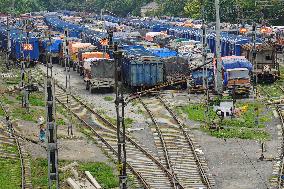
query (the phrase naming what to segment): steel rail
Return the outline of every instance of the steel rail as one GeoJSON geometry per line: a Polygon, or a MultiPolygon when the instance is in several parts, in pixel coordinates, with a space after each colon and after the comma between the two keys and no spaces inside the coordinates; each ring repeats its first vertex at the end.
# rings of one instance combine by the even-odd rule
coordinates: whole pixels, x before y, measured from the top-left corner
{"type": "MultiPolygon", "coordinates": [[[[17,137],[13,135],[15,131],[13,127],[12,126],[10,133],[11,131],[11,135],[14,139],[17,146],[18,151],[19,155],[20,162],[21,166],[21,185],[22,187],[20,188],[24,189],[27,187],[25,187],[26,185],[25,171],[24,166],[24,159],[22,154],[22,150],[19,142],[17,137]]],[[[1,100],[0,99],[0,104],[1,108],[4,112],[5,117],[8,116],[8,113],[1,100]]]]}
{"type": "MultiPolygon", "coordinates": [[[[167,176],[170,181],[173,180],[174,176],[170,173],[168,169],[163,166],[159,160],[158,160],[132,139],[127,135],[126,136],[126,140],[129,142],[138,149],[144,154],[160,168],[167,176]]],[[[115,126],[99,114],[96,112],[90,107],[79,99],[74,95],[70,94],[71,97],[85,108],[94,115],[106,125],[108,126],[115,131],[116,131],[116,126],[115,126]]],[[[145,188],[149,189],[149,184],[147,183],[143,177],[139,172],[135,171],[135,168],[128,163],[127,164],[130,169],[138,178],[141,182],[145,188]]],[[[108,142],[96,132],[95,135],[98,136],[107,147],[117,155],[117,152],[112,148],[110,144],[106,143],[108,142]]],[[[70,110],[72,114],[76,117],[87,126],[91,128],[93,132],[95,128],[93,128],[84,120],[78,116],[75,112],[70,110]]],[[[65,93],[67,93],[66,92],[65,88],[61,86],[56,82],[55,81],[56,86],[60,89],[65,93]]],[[[56,96],[56,100],[66,108],[68,108],[63,104],[65,103],[61,102],[56,96]]],[[[37,81],[42,88],[44,86],[39,82],[41,81],[37,81]]]]}
{"type": "Polygon", "coordinates": [[[174,119],[179,126],[179,127],[184,135],[188,142],[189,147],[190,147],[193,154],[196,162],[199,169],[199,172],[203,182],[208,188],[209,189],[213,188],[212,187],[207,175],[206,176],[206,172],[204,170],[198,155],[197,155],[195,146],[194,145],[192,140],[189,136],[187,132],[185,131],[184,126],[177,117],[174,113],[169,107],[162,99],[160,96],[157,96],[157,97],[164,106],[174,119]]]}
{"type": "MultiPolygon", "coordinates": [[[[146,110],[150,116],[150,117],[154,124],[158,133],[158,135],[162,144],[163,152],[164,152],[164,156],[166,161],[167,167],[171,171],[173,175],[175,175],[174,171],[173,172],[172,164],[169,157],[168,150],[164,137],[160,128],[154,116],[147,106],[142,100],[140,97],[138,98],[140,102],[146,110]]],[[[174,176],[173,180],[172,183],[174,188],[177,188],[177,184],[180,188],[184,188],[178,181],[176,177],[174,176]]]]}

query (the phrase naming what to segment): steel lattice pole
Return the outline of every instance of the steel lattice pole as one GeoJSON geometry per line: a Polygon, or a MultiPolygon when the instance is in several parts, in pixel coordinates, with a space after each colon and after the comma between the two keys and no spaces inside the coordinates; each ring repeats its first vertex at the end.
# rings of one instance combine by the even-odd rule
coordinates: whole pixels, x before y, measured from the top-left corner
{"type": "Polygon", "coordinates": [[[117,130],[118,150],[118,161],[119,177],[120,189],[125,189],[127,188],[127,184],[126,163],[126,151],[125,147],[126,143],[125,138],[125,132],[124,113],[125,103],[123,93],[123,85],[121,69],[122,71],[122,53],[121,51],[117,51],[117,45],[116,43],[114,48],[115,62],[115,84],[116,100],[115,100],[117,119],[117,130]]]}

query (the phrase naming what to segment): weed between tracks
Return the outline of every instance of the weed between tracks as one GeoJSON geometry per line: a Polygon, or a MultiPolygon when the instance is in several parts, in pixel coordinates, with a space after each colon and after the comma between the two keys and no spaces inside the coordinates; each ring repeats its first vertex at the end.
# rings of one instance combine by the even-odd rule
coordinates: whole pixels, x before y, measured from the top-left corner
{"type": "Polygon", "coordinates": [[[103,98],[105,99],[103,100],[108,101],[114,101],[114,98],[111,96],[107,96],[103,98]]]}
{"type": "MultiPolygon", "coordinates": [[[[217,121],[219,125],[224,128],[218,131],[216,130],[211,130],[206,126],[201,127],[201,130],[213,136],[220,138],[236,138],[247,139],[266,140],[270,138],[270,135],[264,130],[266,121],[267,123],[270,119],[268,114],[264,114],[264,110],[265,108],[263,104],[259,103],[248,103],[237,103],[235,107],[239,108],[247,105],[248,107],[247,111],[243,113],[238,117],[234,118],[229,118],[225,119],[221,122],[211,106],[209,113],[209,117],[211,121],[217,121]],[[255,106],[259,106],[259,123],[256,127],[255,120],[256,116],[255,111],[255,106]]],[[[204,113],[206,110],[206,106],[203,104],[190,104],[186,106],[182,107],[175,108],[180,113],[185,113],[188,119],[200,122],[204,122],[205,118],[204,117],[204,113]]]]}

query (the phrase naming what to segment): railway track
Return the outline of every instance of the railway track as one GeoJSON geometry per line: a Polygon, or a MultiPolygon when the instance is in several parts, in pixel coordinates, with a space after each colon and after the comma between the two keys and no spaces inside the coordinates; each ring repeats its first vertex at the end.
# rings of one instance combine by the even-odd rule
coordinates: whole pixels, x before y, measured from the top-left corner
{"type": "MultiPolygon", "coordinates": [[[[17,136],[16,136],[14,128],[12,124],[11,122],[9,130],[7,125],[2,128],[0,128],[1,132],[0,137],[0,162],[1,160],[2,159],[15,160],[19,159],[21,168],[21,188],[24,189],[31,189],[33,188],[32,184],[30,163],[28,154],[23,147],[23,140],[17,136]],[[13,151],[13,146],[16,146],[17,150],[17,152],[13,151]],[[11,150],[6,150],[4,149],[9,149],[11,150]]],[[[10,116],[8,115],[7,109],[4,104],[0,101],[0,107],[4,112],[4,117],[10,116]]],[[[12,176],[11,181],[12,182],[17,179],[15,175],[18,170],[15,170],[14,167],[11,171],[12,176]]]]}
{"type": "MultiPolygon", "coordinates": [[[[263,90],[262,92],[271,100],[271,103],[268,103],[273,106],[279,117],[280,121],[280,126],[279,124],[278,130],[279,140],[281,140],[280,144],[278,148],[278,157],[274,158],[276,159],[276,162],[273,168],[273,176],[270,180],[271,186],[273,189],[275,188],[280,189],[284,189],[284,99],[279,99],[273,102],[272,97],[268,92],[263,90]]],[[[284,88],[281,86],[277,86],[283,93],[284,95],[284,88]]]]}
{"type": "Polygon", "coordinates": [[[214,185],[214,181],[208,174],[208,170],[205,158],[200,155],[196,150],[199,148],[194,141],[192,136],[186,131],[184,127],[173,112],[160,96],[148,99],[144,99],[138,98],[148,113],[155,127],[152,130],[154,134],[155,143],[157,147],[159,156],[161,161],[171,172],[175,177],[178,182],[176,183],[177,187],[181,186],[184,188],[192,188],[197,189],[202,188],[206,188],[211,189],[214,185]]]}
{"type": "MultiPolygon", "coordinates": [[[[281,121],[282,140],[282,144],[281,149],[280,159],[279,174],[277,179],[278,185],[278,189],[284,189],[284,100],[283,98],[283,102],[278,104],[275,104],[276,109],[278,113],[279,117],[281,121]]],[[[281,86],[279,86],[280,89],[283,93],[284,95],[284,88],[281,86]]]]}
{"type": "MultiPolygon", "coordinates": [[[[149,189],[155,189],[153,188],[162,189],[168,189],[175,188],[175,184],[177,181],[174,176],[157,158],[152,155],[153,153],[146,149],[146,147],[142,146],[137,143],[128,135],[126,137],[127,165],[127,166],[133,175],[135,175],[138,180],[140,185],[144,188],[149,189]]],[[[91,129],[93,133],[99,140],[99,144],[103,145],[105,150],[110,154],[117,156],[117,141],[116,126],[111,123],[82,101],[77,97],[73,95],[69,95],[70,112],[86,126],[91,129]]],[[[57,101],[67,109],[67,95],[65,90],[61,85],[56,84],[55,89],[55,97],[57,101]]],[[[42,83],[42,79],[43,74],[37,71],[33,71],[32,76],[36,81],[42,83]]]]}

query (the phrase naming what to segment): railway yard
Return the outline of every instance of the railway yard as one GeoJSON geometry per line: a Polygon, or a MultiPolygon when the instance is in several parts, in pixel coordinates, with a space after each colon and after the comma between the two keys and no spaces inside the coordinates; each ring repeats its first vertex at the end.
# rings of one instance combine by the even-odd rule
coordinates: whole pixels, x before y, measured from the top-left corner
{"type": "Polygon", "coordinates": [[[0,17],[0,150],[0,189],[43,189],[47,188],[80,189],[113,189],[117,188],[150,189],[284,189],[284,82],[283,31],[274,30],[264,33],[252,25],[247,26],[248,33],[234,33],[236,25],[222,27],[221,32],[198,21],[192,21],[192,27],[181,26],[187,19],[123,18],[107,15],[97,15],[68,11],[25,14],[18,17],[0,17]]]}

